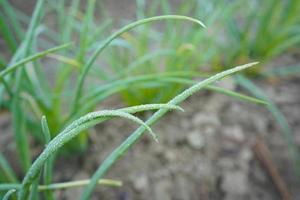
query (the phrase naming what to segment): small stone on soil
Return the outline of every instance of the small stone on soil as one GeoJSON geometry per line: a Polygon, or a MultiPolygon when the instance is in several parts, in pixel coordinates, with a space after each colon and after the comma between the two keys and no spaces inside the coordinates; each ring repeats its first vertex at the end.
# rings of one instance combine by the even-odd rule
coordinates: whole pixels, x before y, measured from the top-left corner
{"type": "Polygon", "coordinates": [[[223,134],[227,137],[234,140],[235,141],[239,142],[243,142],[245,139],[245,137],[241,128],[242,127],[236,126],[233,126],[229,127],[223,128],[223,134]]]}
{"type": "Polygon", "coordinates": [[[142,191],[146,189],[146,187],[147,189],[149,185],[149,181],[147,175],[144,174],[140,175],[136,176],[136,177],[133,181],[133,185],[134,189],[138,191],[142,191]]]}
{"type": "Polygon", "coordinates": [[[192,147],[199,150],[203,148],[204,148],[205,144],[205,140],[203,136],[196,130],[197,131],[194,131],[188,134],[187,137],[188,144],[192,147]]]}
{"type": "Polygon", "coordinates": [[[247,175],[244,171],[238,170],[240,171],[229,171],[225,173],[223,181],[221,186],[226,195],[226,199],[242,199],[247,195],[248,187],[248,180],[247,175]]]}

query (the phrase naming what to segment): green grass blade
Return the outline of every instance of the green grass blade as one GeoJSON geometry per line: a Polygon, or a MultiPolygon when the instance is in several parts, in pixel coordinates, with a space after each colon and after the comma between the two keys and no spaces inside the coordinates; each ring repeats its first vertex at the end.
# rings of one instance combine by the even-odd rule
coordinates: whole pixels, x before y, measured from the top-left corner
{"type": "Polygon", "coordinates": [[[246,95],[236,92],[219,87],[213,86],[207,86],[206,89],[216,92],[224,94],[228,96],[234,97],[234,98],[246,101],[252,103],[260,104],[264,105],[268,105],[268,102],[265,101],[258,98],[256,98],[246,95]]]}
{"type": "Polygon", "coordinates": [[[22,40],[24,36],[24,33],[22,29],[21,25],[16,16],[14,9],[7,0],[3,0],[1,1],[0,2],[0,6],[1,4],[4,9],[5,7],[4,11],[6,14],[11,24],[13,29],[14,29],[14,33],[17,35],[17,39],[20,40],[22,40]]]}
{"type": "Polygon", "coordinates": [[[44,136],[45,144],[48,144],[50,142],[51,138],[51,136],[47,121],[46,116],[42,116],[41,122],[42,128],[42,132],[44,136]]]}
{"type": "MultiPolygon", "coordinates": [[[[56,183],[45,185],[39,185],[37,189],[40,191],[59,190],[77,187],[80,187],[86,185],[90,183],[90,180],[88,179],[84,180],[72,181],[68,182],[56,183]]],[[[100,179],[98,182],[99,185],[115,187],[120,187],[122,186],[122,182],[118,180],[108,179],[100,179]]],[[[4,191],[13,189],[18,190],[20,189],[22,185],[20,184],[0,184],[0,191],[4,191]]]]}
{"type": "Polygon", "coordinates": [[[95,4],[96,1],[94,0],[88,0],[87,7],[87,9],[81,31],[80,37],[80,41],[79,43],[80,47],[79,52],[77,58],[78,61],[81,65],[84,61],[86,52],[88,48],[88,40],[89,36],[88,32],[90,32],[90,24],[92,23],[93,19],[95,4]]]}
{"type": "MultiPolygon", "coordinates": [[[[13,128],[14,132],[15,140],[17,144],[17,150],[19,154],[23,170],[25,172],[30,168],[31,162],[31,157],[29,147],[29,143],[26,130],[25,121],[25,114],[22,109],[22,103],[20,99],[20,92],[22,88],[22,80],[24,75],[22,69],[18,69],[16,74],[15,83],[15,88],[14,95],[12,101],[11,107],[13,120],[13,128]]],[[[22,59],[28,56],[34,37],[35,30],[40,20],[42,13],[42,8],[44,4],[45,0],[39,0],[36,5],[32,17],[25,39],[23,43],[17,51],[12,59],[14,62],[20,59],[22,59]]]]}
{"type": "Polygon", "coordinates": [[[3,176],[8,180],[6,181],[13,182],[18,182],[17,178],[14,172],[10,166],[8,162],[2,154],[1,152],[0,154],[0,164],[1,174],[0,176],[4,175],[3,176]]]}
{"type": "MultiPolygon", "coordinates": [[[[47,160],[44,166],[43,173],[43,183],[46,185],[50,185],[52,181],[52,175],[54,160],[55,156],[53,155],[47,160]]],[[[44,137],[46,146],[50,141],[51,139],[51,136],[47,121],[46,117],[44,115],[41,120],[42,130],[44,137]]],[[[45,190],[45,196],[46,200],[54,200],[54,197],[52,191],[47,190],[46,192],[45,190]]]]}
{"type": "Polygon", "coordinates": [[[67,127],[64,131],[64,132],[68,132],[73,130],[74,129],[79,128],[82,124],[82,126],[85,130],[86,128],[84,124],[92,120],[93,119],[95,119],[103,117],[120,117],[128,119],[133,121],[137,123],[145,126],[145,127],[153,137],[156,141],[157,140],[157,136],[154,133],[149,126],[146,125],[143,121],[136,117],[128,113],[121,110],[116,111],[114,110],[103,110],[105,111],[93,112],[85,116],[80,118],[67,127]]]}
{"type": "MultiPolygon", "coordinates": [[[[30,186],[37,177],[41,169],[49,157],[59,150],[62,146],[75,137],[83,131],[95,125],[113,117],[120,117],[128,119],[133,121],[143,126],[145,126],[145,130],[148,130],[151,135],[155,136],[150,127],[143,122],[143,121],[136,117],[131,114],[135,112],[147,110],[152,109],[158,109],[162,107],[161,104],[156,106],[152,104],[153,105],[147,106],[147,105],[131,107],[115,110],[110,110],[94,112],[88,114],[80,118],[72,123],[67,127],[60,133],[49,143],[45,149],[35,161],[31,166],[24,178],[22,184],[22,186],[19,192],[18,198],[21,200],[26,199],[28,196],[30,186]]],[[[168,110],[172,108],[178,108],[171,105],[165,105],[164,108],[168,110]]]]}
{"type": "Polygon", "coordinates": [[[128,25],[120,29],[107,38],[97,49],[93,54],[86,64],[84,65],[83,70],[79,77],[79,80],[76,86],[74,98],[71,110],[72,110],[73,113],[78,104],[84,82],[84,81],[89,70],[98,56],[114,39],[118,37],[125,32],[129,31],[135,27],[148,23],[156,21],[167,20],[172,20],[170,19],[177,20],[185,20],[193,22],[198,24],[203,27],[205,27],[205,25],[200,21],[196,19],[184,16],[172,15],[165,15],[163,16],[158,16],[139,20],[128,25]]]}
{"type": "Polygon", "coordinates": [[[99,86],[98,86],[94,89],[90,90],[86,95],[82,97],[83,102],[85,102],[90,99],[97,98],[95,97],[105,90],[114,89],[115,87],[122,86],[127,86],[127,87],[131,84],[141,83],[149,81],[160,81],[170,77],[185,77],[187,78],[198,77],[204,78],[210,76],[207,74],[202,74],[198,72],[194,71],[172,71],[174,72],[156,73],[144,75],[139,75],[132,77],[125,78],[112,81],[106,84],[99,86]]]}
{"type": "Polygon", "coordinates": [[[24,117],[25,114],[22,109],[22,104],[19,97],[14,97],[12,101],[12,105],[11,105],[13,124],[14,137],[17,147],[17,152],[19,153],[21,164],[23,171],[24,172],[25,172],[30,168],[31,162],[31,158],[30,154],[28,137],[26,132],[25,115],[24,117]]]}
{"type": "Polygon", "coordinates": [[[17,191],[14,189],[12,189],[8,191],[5,195],[2,200],[9,200],[10,196],[17,191]]]}
{"type": "MultiPolygon", "coordinates": [[[[88,41],[89,47],[89,51],[92,50],[97,49],[95,48],[93,47],[97,47],[100,45],[94,42],[98,40],[99,40],[100,37],[105,33],[104,31],[110,28],[112,25],[113,20],[111,19],[106,19],[105,21],[101,23],[97,28],[96,26],[96,29],[93,34],[89,39],[89,43],[88,41]],[[98,45],[95,45],[96,44],[98,45]]],[[[124,46],[126,46],[125,44],[124,46]]]]}
{"type": "Polygon", "coordinates": [[[3,15],[2,14],[1,12],[0,14],[0,28],[2,29],[0,29],[4,40],[7,45],[9,50],[10,50],[11,53],[14,53],[17,47],[17,44],[15,38],[14,39],[13,34],[6,23],[6,22],[3,15]]]}
{"type": "Polygon", "coordinates": [[[24,42],[24,50],[25,55],[23,56],[27,56],[29,53],[31,46],[33,40],[35,35],[35,31],[38,26],[39,23],[42,16],[43,6],[45,4],[45,0],[38,0],[38,1],[35,7],[29,26],[24,42]]]}
{"type": "MultiPolygon", "coordinates": [[[[90,180],[78,180],[80,181],[76,181],[61,183],[56,183],[48,185],[43,185],[39,186],[39,190],[43,191],[44,190],[50,190],[65,189],[82,186],[86,185],[90,183],[90,180]]],[[[118,187],[122,186],[122,182],[117,180],[106,179],[102,179],[98,181],[98,184],[101,185],[116,187],[118,187]]]]}
{"type": "MultiPolygon", "coordinates": [[[[209,85],[204,87],[206,88],[205,89],[215,92],[223,94],[237,99],[245,101],[251,103],[259,104],[264,105],[268,105],[268,102],[265,101],[258,98],[256,98],[246,95],[230,90],[221,87],[209,85]]],[[[180,78],[167,78],[161,81],[164,81],[177,83],[188,84],[194,84],[197,82],[188,79],[180,78]]]]}
{"type": "Polygon", "coordinates": [[[157,57],[166,56],[174,56],[176,55],[176,51],[175,50],[167,49],[161,49],[163,50],[158,50],[154,52],[152,52],[141,57],[133,62],[127,67],[123,70],[119,72],[120,75],[124,75],[131,72],[135,69],[142,65],[148,61],[152,60],[157,57]]]}
{"type": "Polygon", "coordinates": [[[21,60],[10,66],[7,66],[6,69],[2,70],[0,73],[0,80],[3,80],[4,76],[5,76],[10,73],[15,71],[17,69],[23,66],[27,63],[30,62],[34,61],[40,58],[44,57],[49,54],[66,48],[69,47],[70,47],[71,44],[69,43],[67,44],[66,44],[51,48],[41,52],[35,54],[31,56],[25,58],[21,60]]]}
{"type": "MultiPolygon", "coordinates": [[[[72,1],[69,8],[65,10],[61,9],[59,9],[57,14],[61,17],[59,18],[63,18],[63,22],[62,20],[60,24],[59,22],[59,26],[58,28],[60,34],[61,32],[61,37],[59,37],[59,42],[62,43],[66,43],[72,41],[73,32],[75,32],[74,27],[75,19],[74,19],[77,12],[78,12],[80,0],[72,0],[72,1]]],[[[58,74],[60,74],[63,69],[64,69],[61,65],[59,68],[61,71],[60,70],[58,74]]],[[[57,7],[55,3],[54,1],[54,6],[57,7]]]]}
{"type": "Polygon", "coordinates": [[[1,183],[0,186],[0,191],[5,191],[13,189],[17,189],[16,190],[20,188],[21,184],[13,183],[1,183]]]}
{"type": "Polygon", "coordinates": [[[160,104],[147,104],[143,105],[133,106],[130,107],[118,109],[124,112],[133,113],[146,111],[150,110],[163,109],[174,110],[185,111],[182,108],[176,105],[160,104]]]}
{"type": "Polygon", "coordinates": [[[32,200],[38,200],[38,194],[39,196],[38,191],[38,187],[41,173],[39,173],[38,178],[34,180],[34,181],[30,189],[29,199],[32,200]]]}
{"type": "Polygon", "coordinates": [[[146,3],[145,0],[136,0],[136,8],[137,6],[136,11],[136,18],[139,19],[145,18],[145,7],[146,3]]]}
{"type": "MultiPolygon", "coordinates": [[[[98,181],[111,167],[124,153],[128,151],[128,150],[143,134],[146,129],[144,127],[140,127],[134,132],[119,146],[107,157],[99,167],[94,174],[91,179],[91,183],[87,186],[85,188],[84,192],[82,193],[81,200],[88,200],[90,197],[92,192],[96,186],[98,181]]],[[[239,66],[222,72],[215,75],[196,84],[185,90],[167,103],[171,105],[177,105],[196,92],[213,83],[216,81],[234,73],[244,70],[258,63],[250,63],[245,65],[239,66]]],[[[166,109],[160,109],[151,116],[146,122],[150,126],[160,119],[160,118],[169,111],[166,109]]]]}
{"type": "Polygon", "coordinates": [[[284,52],[288,49],[294,46],[295,46],[300,43],[300,41],[299,32],[297,35],[293,36],[287,36],[287,38],[286,38],[278,44],[274,45],[270,47],[270,50],[266,56],[267,57],[273,57],[280,54],[284,52]]]}
{"type": "Polygon", "coordinates": [[[6,66],[6,62],[7,63],[5,58],[1,55],[0,56],[0,67],[1,71],[3,67],[4,68],[6,66]]]}
{"type": "MultiPolygon", "coordinates": [[[[63,16],[63,14],[65,18],[64,23],[60,23],[59,30],[62,34],[60,38],[61,42],[63,43],[72,41],[74,35],[76,23],[76,15],[80,10],[80,0],[73,0],[70,2],[70,6],[68,10],[67,8],[67,14],[65,13],[58,13],[59,16],[63,16]]],[[[68,82],[69,78],[67,77],[71,76],[72,71],[73,71],[71,66],[67,66],[63,63],[62,62],[59,66],[55,85],[54,92],[59,93],[61,93],[64,87],[68,82]]],[[[62,103],[60,98],[56,98],[53,102],[53,106],[54,110],[56,113],[60,110],[61,106],[62,103]]],[[[65,51],[63,55],[69,55],[65,51]]]]}
{"type": "MultiPolygon", "coordinates": [[[[184,73],[180,72],[171,73],[153,74],[143,75],[117,80],[101,86],[91,90],[87,95],[83,97],[80,103],[80,108],[76,110],[76,113],[74,113],[73,117],[79,114],[80,115],[86,113],[98,104],[103,100],[114,94],[127,90],[133,86],[139,86],[139,88],[143,88],[144,86],[138,84],[145,84],[154,82],[158,88],[173,83],[185,85],[191,85],[196,83],[196,81],[189,79],[194,76],[201,76],[196,74],[198,72],[193,72],[189,73],[189,72],[184,73]]],[[[253,103],[262,104],[266,105],[268,103],[259,99],[255,98],[222,88],[214,86],[208,86],[204,88],[210,90],[220,93],[242,100],[247,101],[253,103]]],[[[204,77],[208,77],[205,74],[204,77]]],[[[147,86],[144,87],[147,88],[147,86]]]]}

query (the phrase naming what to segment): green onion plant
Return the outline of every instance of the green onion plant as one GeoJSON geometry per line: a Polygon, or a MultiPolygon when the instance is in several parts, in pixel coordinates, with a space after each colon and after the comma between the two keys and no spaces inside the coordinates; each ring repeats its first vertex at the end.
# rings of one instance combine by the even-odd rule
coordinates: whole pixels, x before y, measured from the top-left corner
{"type": "MultiPolygon", "coordinates": [[[[247,12],[245,20],[249,20],[247,27],[258,26],[256,40],[244,42],[249,36],[245,35],[228,45],[235,44],[238,49],[227,48],[225,53],[223,43],[229,38],[234,37],[232,26],[249,34],[246,30],[234,25],[235,21],[230,21],[236,9],[240,5],[239,1],[228,6],[226,2],[215,0],[204,4],[194,0],[189,3],[183,3],[174,8],[165,0],[154,0],[150,7],[146,7],[146,1],[137,0],[136,18],[133,22],[123,21],[116,23],[105,14],[102,4],[94,0],[88,0],[82,8],[81,0],[64,1],[56,0],[50,1],[38,0],[31,17],[27,16],[19,10],[13,7],[8,0],[1,0],[0,24],[1,33],[7,52],[0,55],[0,107],[11,112],[16,151],[19,157],[22,172],[14,172],[4,154],[0,152],[0,196],[4,199],[15,198],[22,200],[43,198],[49,200],[55,199],[54,190],[80,186],[85,187],[81,200],[89,199],[96,185],[121,186],[121,182],[117,180],[104,179],[105,173],[147,132],[156,142],[159,138],[150,127],[170,110],[183,110],[178,105],[194,93],[204,89],[224,94],[242,100],[267,106],[282,127],[291,152],[296,163],[298,156],[288,125],[283,116],[273,103],[244,75],[235,76],[235,80],[251,92],[256,97],[251,97],[240,93],[215,86],[215,82],[235,73],[246,69],[258,63],[242,65],[225,70],[220,66],[232,66],[240,61],[246,63],[258,58],[264,61],[282,52],[297,42],[294,34],[299,29],[283,30],[274,38],[275,51],[269,51],[264,45],[270,45],[261,38],[271,36],[277,26],[273,24],[263,29],[267,16],[261,18],[260,26],[254,25],[247,12]],[[52,180],[56,157],[67,153],[71,154],[82,152],[88,144],[88,130],[98,124],[116,117],[124,118],[139,124],[139,128],[135,131],[106,158],[89,180],[82,180],[55,184],[52,180]],[[104,100],[119,94],[127,106],[123,108],[100,110],[96,109],[104,100]],[[44,147],[42,152],[33,160],[30,137],[44,147]],[[135,114],[151,110],[157,110],[144,122],[135,114]],[[228,20],[230,33],[225,34],[225,40],[221,27],[228,20]],[[101,11],[101,23],[95,17],[97,9],[101,11]],[[47,16],[54,16],[54,23],[47,23],[47,16]],[[119,29],[113,25],[127,23],[119,29]],[[208,28],[198,19],[205,19],[208,28]],[[291,43],[284,40],[292,37],[291,43]],[[247,57],[244,61],[241,57],[247,57]]],[[[293,27],[300,21],[295,20],[297,1],[289,1],[282,6],[289,11],[288,15],[280,18],[281,23],[293,27]]],[[[278,3],[274,15],[275,19],[285,13],[278,3]]],[[[272,4],[263,3],[266,8],[272,4]]],[[[264,16],[264,11],[260,11],[264,16]]]]}

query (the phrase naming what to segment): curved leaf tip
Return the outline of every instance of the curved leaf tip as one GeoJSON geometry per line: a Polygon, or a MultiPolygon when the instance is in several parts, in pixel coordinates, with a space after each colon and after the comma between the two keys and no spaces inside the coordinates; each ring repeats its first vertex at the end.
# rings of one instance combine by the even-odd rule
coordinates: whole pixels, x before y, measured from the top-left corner
{"type": "Polygon", "coordinates": [[[12,189],[8,191],[4,196],[2,200],[8,200],[12,194],[16,192],[16,189],[12,189]]]}

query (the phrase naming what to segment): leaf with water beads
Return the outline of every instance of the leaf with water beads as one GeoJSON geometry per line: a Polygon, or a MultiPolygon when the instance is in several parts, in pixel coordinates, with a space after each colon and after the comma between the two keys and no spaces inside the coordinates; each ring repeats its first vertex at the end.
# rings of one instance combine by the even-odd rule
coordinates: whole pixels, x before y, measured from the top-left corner
{"type": "Polygon", "coordinates": [[[178,106],[170,104],[148,104],[150,105],[145,105],[129,107],[116,110],[109,110],[93,112],[86,115],[73,122],[68,126],[53,139],[50,142],[44,150],[31,166],[29,170],[23,180],[22,186],[19,192],[19,199],[26,199],[28,194],[29,188],[32,183],[37,177],[38,173],[45,163],[49,157],[59,150],[63,145],[79,134],[83,131],[95,125],[113,117],[121,117],[129,119],[136,122],[141,125],[147,130],[148,130],[155,140],[158,141],[156,136],[148,125],[138,118],[131,114],[134,113],[154,109],[165,109],[169,110],[172,109],[183,110],[178,106]]]}

